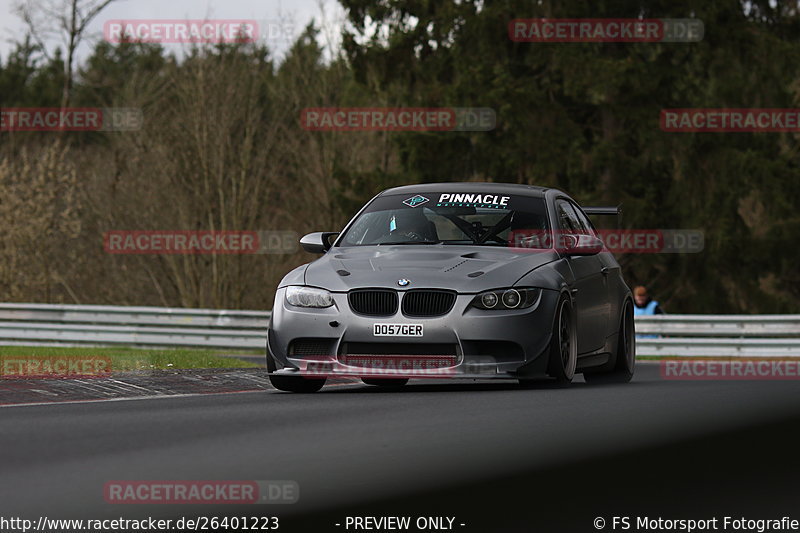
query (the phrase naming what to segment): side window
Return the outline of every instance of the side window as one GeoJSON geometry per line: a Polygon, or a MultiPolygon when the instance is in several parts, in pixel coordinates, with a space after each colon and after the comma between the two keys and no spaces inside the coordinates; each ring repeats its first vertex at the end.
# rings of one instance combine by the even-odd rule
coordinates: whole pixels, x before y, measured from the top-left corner
{"type": "Polygon", "coordinates": [[[559,228],[560,230],[572,233],[582,233],[583,229],[578,219],[574,209],[567,200],[556,200],[556,210],[558,218],[559,228]]]}
{"type": "Polygon", "coordinates": [[[593,226],[591,222],[581,209],[574,204],[571,204],[583,231],[589,235],[595,235],[595,231],[593,226]]]}

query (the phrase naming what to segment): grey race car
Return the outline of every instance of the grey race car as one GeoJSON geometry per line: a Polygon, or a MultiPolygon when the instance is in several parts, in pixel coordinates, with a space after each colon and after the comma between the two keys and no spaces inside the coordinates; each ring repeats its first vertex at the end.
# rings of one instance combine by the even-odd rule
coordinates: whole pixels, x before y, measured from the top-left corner
{"type": "Polygon", "coordinates": [[[383,191],[366,204],[340,233],[311,233],[300,240],[307,252],[325,254],[319,259],[288,272],[277,289],[268,335],[267,366],[273,386],[284,391],[315,392],[332,376],[355,376],[372,385],[401,386],[410,378],[512,378],[524,385],[545,378],[567,385],[579,371],[590,382],[627,382],[633,377],[635,360],[632,295],[612,254],[605,249],[586,214],[616,214],[616,208],[582,208],[560,190],[521,185],[486,183],[446,183],[406,186],[383,191]]]}

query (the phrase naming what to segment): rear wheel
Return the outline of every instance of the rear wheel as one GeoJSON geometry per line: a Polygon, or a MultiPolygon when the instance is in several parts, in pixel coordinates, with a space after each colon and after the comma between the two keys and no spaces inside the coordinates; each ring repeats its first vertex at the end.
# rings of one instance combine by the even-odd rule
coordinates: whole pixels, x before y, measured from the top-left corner
{"type": "Polygon", "coordinates": [[[385,387],[402,387],[409,381],[408,378],[361,378],[362,382],[368,385],[378,386],[385,387]]]}
{"type": "Polygon", "coordinates": [[[319,391],[326,383],[326,379],[313,379],[296,376],[285,376],[269,375],[271,385],[281,391],[300,393],[311,393],[319,391]]]}
{"type": "Polygon", "coordinates": [[[632,379],[635,368],[635,329],[633,315],[633,310],[631,302],[627,301],[623,309],[618,334],[618,339],[616,360],[613,368],[610,372],[594,373],[585,373],[584,378],[587,383],[627,383],[632,379]]]}

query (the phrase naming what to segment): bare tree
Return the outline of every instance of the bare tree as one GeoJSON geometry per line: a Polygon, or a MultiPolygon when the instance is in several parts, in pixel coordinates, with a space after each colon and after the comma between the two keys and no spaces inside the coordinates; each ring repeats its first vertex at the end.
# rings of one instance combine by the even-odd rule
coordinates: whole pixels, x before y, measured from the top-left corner
{"type": "Polygon", "coordinates": [[[66,48],[65,79],[63,87],[61,104],[62,108],[69,105],[72,87],[75,57],[75,52],[85,37],[88,25],[114,0],[23,0],[14,5],[16,14],[23,19],[30,33],[47,58],[51,58],[46,45],[47,40],[55,38],[61,39],[66,48]]]}
{"type": "Polygon", "coordinates": [[[80,255],[77,248],[82,244],[78,239],[81,229],[79,187],[79,172],[69,160],[71,154],[65,143],[58,139],[38,148],[23,147],[17,154],[0,154],[0,225],[5,229],[0,234],[0,290],[6,301],[64,301],[81,303],[70,280],[80,268],[75,268],[80,255]]]}

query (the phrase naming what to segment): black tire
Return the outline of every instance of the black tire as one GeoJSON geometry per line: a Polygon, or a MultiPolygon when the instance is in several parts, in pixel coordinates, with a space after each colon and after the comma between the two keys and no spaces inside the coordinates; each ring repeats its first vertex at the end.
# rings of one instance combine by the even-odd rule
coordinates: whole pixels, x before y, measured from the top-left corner
{"type": "Polygon", "coordinates": [[[314,379],[297,376],[284,376],[270,375],[269,379],[273,387],[282,391],[298,393],[313,393],[318,391],[326,384],[326,379],[314,379]]]}
{"type": "Polygon", "coordinates": [[[410,380],[407,378],[362,378],[361,379],[363,383],[369,385],[385,387],[401,387],[405,385],[410,380]]]}
{"type": "Polygon", "coordinates": [[[287,392],[304,393],[311,393],[319,391],[326,383],[326,378],[318,379],[307,378],[300,376],[285,376],[273,375],[277,370],[277,366],[270,352],[269,347],[267,347],[266,354],[266,367],[269,374],[269,380],[273,387],[279,390],[287,392]]]}
{"type": "Polygon", "coordinates": [[[268,333],[266,346],[265,353],[266,364],[266,368],[269,373],[273,373],[277,370],[277,366],[273,357],[270,350],[270,342],[272,339],[272,320],[270,319],[268,326],[268,333]]]}
{"type": "Polygon", "coordinates": [[[614,365],[611,371],[598,373],[585,373],[584,378],[587,383],[597,384],[610,383],[626,383],[630,382],[634,374],[635,368],[635,328],[633,316],[633,308],[631,303],[628,299],[624,305],[618,332],[617,352],[614,365]]]}
{"type": "Polygon", "coordinates": [[[577,337],[575,323],[571,304],[566,297],[562,297],[559,301],[556,311],[550,348],[550,353],[548,373],[560,384],[568,385],[574,377],[577,364],[577,337]]]}
{"type": "MultiPolygon", "coordinates": [[[[554,318],[553,329],[549,350],[548,373],[554,379],[556,384],[560,386],[568,386],[574,377],[577,364],[577,338],[574,317],[571,304],[565,296],[558,301],[554,318]]],[[[526,388],[534,385],[534,381],[527,379],[521,379],[519,384],[526,388]]]]}

